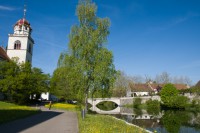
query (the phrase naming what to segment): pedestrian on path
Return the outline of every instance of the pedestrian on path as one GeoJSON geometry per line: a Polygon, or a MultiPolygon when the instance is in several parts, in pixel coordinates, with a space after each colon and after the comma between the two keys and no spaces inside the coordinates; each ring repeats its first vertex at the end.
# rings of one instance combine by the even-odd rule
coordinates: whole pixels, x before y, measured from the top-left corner
{"type": "Polygon", "coordinates": [[[51,110],[52,102],[51,100],[49,103],[49,110],[51,110]]]}

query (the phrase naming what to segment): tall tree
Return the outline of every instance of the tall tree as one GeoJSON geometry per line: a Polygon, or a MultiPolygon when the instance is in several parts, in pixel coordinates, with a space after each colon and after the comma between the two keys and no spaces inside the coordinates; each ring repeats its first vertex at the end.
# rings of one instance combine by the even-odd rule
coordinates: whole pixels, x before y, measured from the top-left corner
{"type": "MultiPolygon", "coordinates": [[[[115,79],[115,74],[116,72],[113,63],[113,57],[112,52],[108,50],[105,46],[106,41],[109,34],[109,30],[110,22],[108,18],[100,18],[96,16],[97,6],[90,0],[80,0],[77,9],[76,13],[78,17],[79,24],[72,26],[69,38],[70,41],[68,47],[68,53],[62,53],[59,59],[58,64],[58,69],[63,67],[67,69],[65,71],[68,83],[62,87],[67,85],[73,93],[79,100],[83,100],[83,98],[87,99],[89,93],[92,97],[98,93],[102,96],[109,94],[109,90],[112,86],[115,79]]],[[[87,101],[86,104],[87,107],[87,101]]]]}

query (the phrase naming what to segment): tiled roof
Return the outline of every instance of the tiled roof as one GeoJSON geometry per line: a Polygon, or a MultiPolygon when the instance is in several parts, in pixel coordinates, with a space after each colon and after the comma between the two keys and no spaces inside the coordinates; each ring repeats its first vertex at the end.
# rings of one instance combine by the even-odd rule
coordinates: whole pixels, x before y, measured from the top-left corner
{"type": "Polygon", "coordinates": [[[175,84],[173,85],[177,88],[176,89],[180,90],[187,89],[190,87],[185,84],[175,84]]]}
{"type": "Polygon", "coordinates": [[[147,85],[149,84],[134,84],[130,83],[129,85],[131,89],[131,91],[138,92],[149,92],[154,91],[147,85]]]}
{"type": "Polygon", "coordinates": [[[10,60],[6,53],[5,49],[2,47],[0,47],[0,58],[3,60],[10,60]]]}
{"type": "MultiPolygon", "coordinates": [[[[154,90],[158,90],[158,91],[162,89],[162,87],[166,84],[154,84],[156,83],[150,84],[136,84],[130,83],[129,85],[131,89],[131,91],[138,92],[150,92],[154,90]]],[[[173,84],[176,88],[178,90],[188,89],[189,87],[187,85],[183,84],[173,84]]]]}
{"type": "MultiPolygon", "coordinates": [[[[176,89],[180,90],[184,89],[188,89],[189,87],[185,84],[172,84],[174,85],[176,89]]],[[[159,87],[163,88],[162,87],[166,84],[150,84],[152,88],[157,89],[159,87]]]]}

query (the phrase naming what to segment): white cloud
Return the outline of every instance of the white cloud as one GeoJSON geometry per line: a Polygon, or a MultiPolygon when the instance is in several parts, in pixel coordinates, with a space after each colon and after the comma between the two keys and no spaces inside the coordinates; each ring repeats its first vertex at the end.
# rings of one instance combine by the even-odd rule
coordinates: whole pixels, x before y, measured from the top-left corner
{"type": "Polygon", "coordinates": [[[4,6],[0,5],[0,10],[2,10],[11,11],[16,10],[16,9],[12,7],[4,6]]]}

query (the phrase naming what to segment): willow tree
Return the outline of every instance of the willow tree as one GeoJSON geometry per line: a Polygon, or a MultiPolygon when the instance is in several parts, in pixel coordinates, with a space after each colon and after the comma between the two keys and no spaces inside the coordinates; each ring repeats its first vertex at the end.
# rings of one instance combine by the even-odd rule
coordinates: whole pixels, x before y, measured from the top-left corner
{"type": "Polygon", "coordinates": [[[112,86],[115,79],[116,72],[113,63],[113,57],[112,52],[107,49],[105,44],[107,41],[107,37],[109,34],[109,30],[110,22],[108,18],[100,18],[96,16],[97,6],[90,0],[80,0],[78,5],[76,14],[78,18],[79,24],[72,26],[71,31],[69,36],[68,53],[61,53],[58,63],[58,69],[66,68],[66,72],[61,72],[66,74],[66,86],[68,87],[68,91],[72,92],[74,96],[79,99],[86,102],[86,108],[87,106],[87,98],[89,93],[93,97],[97,93],[104,97],[110,92],[109,90],[112,86]]]}

